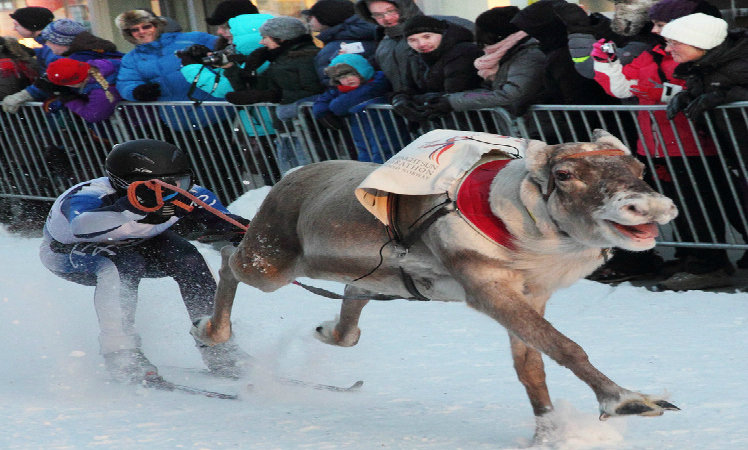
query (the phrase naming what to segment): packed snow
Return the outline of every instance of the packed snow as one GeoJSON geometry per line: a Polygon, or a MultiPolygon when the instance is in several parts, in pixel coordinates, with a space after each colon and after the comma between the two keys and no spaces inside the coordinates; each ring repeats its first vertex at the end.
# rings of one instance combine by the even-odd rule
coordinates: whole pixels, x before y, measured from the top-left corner
{"type": "MultiPolygon", "coordinates": [[[[167,278],[142,282],[136,323],[144,341],[144,351],[165,378],[178,383],[240,395],[239,400],[216,399],[110,383],[98,350],[98,327],[92,299],[94,290],[56,278],[40,264],[37,254],[40,239],[17,236],[0,227],[0,337],[4,355],[0,379],[0,419],[3,423],[0,448],[68,449],[72,448],[309,449],[509,449],[525,448],[570,449],[748,449],[748,404],[746,344],[748,340],[748,293],[673,292],[655,293],[625,283],[614,287],[585,280],[553,295],[545,315],[552,324],[583,347],[596,367],[625,388],[665,397],[682,409],[656,418],[630,417],[598,421],[598,405],[591,390],[569,371],[546,358],[549,388],[557,410],[553,414],[558,430],[549,442],[533,445],[534,420],[528,400],[513,370],[506,333],[496,322],[462,304],[397,301],[369,303],[361,317],[362,341],[352,349],[327,346],[314,338],[315,326],[336,316],[339,302],[315,296],[294,285],[266,294],[248,286],[240,286],[235,304],[233,327],[238,342],[257,359],[252,372],[243,380],[222,380],[208,376],[188,331],[190,324],[175,283],[167,278]],[[358,392],[329,392],[277,383],[278,376],[344,386],[360,379],[366,382],[358,392]]],[[[230,206],[230,210],[251,218],[268,189],[250,192],[230,206]]],[[[199,247],[216,272],[221,262],[217,251],[208,245],[199,247]]],[[[342,292],[342,284],[303,279],[310,284],[342,292]]]]}

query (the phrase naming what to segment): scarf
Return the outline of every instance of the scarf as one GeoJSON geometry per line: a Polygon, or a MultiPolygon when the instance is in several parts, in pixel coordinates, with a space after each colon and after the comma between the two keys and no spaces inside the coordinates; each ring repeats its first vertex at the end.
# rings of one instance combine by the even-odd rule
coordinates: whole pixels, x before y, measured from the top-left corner
{"type": "Polygon", "coordinates": [[[485,55],[478,58],[474,61],[474,65],[477,70],[480,77],[487,81],[492,81],[495,77],[499,68],[499,62],[504,55],[515,45],[529,35],[523,31],[519,31],[510,35],[497,43],[485,46],[484,51],[485,55]]]}

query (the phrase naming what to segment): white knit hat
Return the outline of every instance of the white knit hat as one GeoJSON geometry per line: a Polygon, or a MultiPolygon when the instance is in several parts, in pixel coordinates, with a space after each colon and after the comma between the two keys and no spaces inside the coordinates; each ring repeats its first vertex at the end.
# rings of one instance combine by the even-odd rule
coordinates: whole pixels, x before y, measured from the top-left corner
{"type": "Polygon", "coordinates": [[[670,39],[705,50],[711,49],[721,44],[725,39],[727,35],[727,22],[722,19],[701,13],[697,13],[678,18],[666,24],[661,31],[661,36],[667,39],[670,39]]]}

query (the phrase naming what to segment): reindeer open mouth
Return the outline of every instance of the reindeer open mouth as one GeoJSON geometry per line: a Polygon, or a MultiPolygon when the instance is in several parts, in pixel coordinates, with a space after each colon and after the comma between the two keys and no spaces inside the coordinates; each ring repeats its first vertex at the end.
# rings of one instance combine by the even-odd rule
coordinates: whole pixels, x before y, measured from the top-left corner
{"type": "Polygon", "coordinates": [[[659,234],[657,224],[652,222],[643,224],[633,225],[625,225],[607,220],[617,231],[633,240],[647,240],[656,238],[659,234]]]}

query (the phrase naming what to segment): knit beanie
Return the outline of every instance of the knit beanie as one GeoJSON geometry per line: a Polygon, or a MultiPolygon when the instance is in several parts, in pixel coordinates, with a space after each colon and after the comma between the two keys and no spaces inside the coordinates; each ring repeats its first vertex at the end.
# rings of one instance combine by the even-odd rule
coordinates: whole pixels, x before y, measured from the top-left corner
{"type": "Polygon", "coordinates": [[[41,37],[43,39],[54,44],[65,46],[70,46],[77,35],[87,30],[83,25],[70,19],[59,19],[50,23],[42,30],[41,37]]]}
{"type": "Polygon", "coordinates": [[[475,25],[475,41],[480,45],[490,45],[500,41],[519,30],[515,25],[510,22],[519,11],[519,8],[515,6],[507,6],[505,7],[495,7],[483,12],[476,18],[475,25]]]}
{"type": "Polygon", "coordinates": [[[87,79],[90,66],[88,63],[67,58],[60,58],[49,64],[46,71],[47,77],[51,82],[57,85],[68,86],[77,84],[87,79]]]}
{"type": "Polygon", "coordinates": [[[704,0],[660,0],[649,9],[649,18],[654,21],[669,22],[675,19],[691,14],[701,12],[711,16],[722,18],[721,14],[718,8],[704,0]]]}
{"type": "Polygon", "coordinates": [[[726,39],[728,24],[722,19],[701,13],[697,13],[678,18],[666,24],[661,31],[661,36],[667,39],[673,40],[705,50],[711,49],[721,44],[726,39]]]}
{"type": "Polygon", "coordinates": [[[154,15],[151,11],[143,9],[136,9],[121,13],[114,20],[115,24],[120,31],[125,40],[136,45],[137,42],[131,35],[128,30],[133,27],[145,23],[151,23],[155,25],[158,31],[158,35],[162,34],[167,23],[167,22],[164,18],[154,15]]]}
{"type": "Polygon", "coordinates": [[[268,20],[259,28],[260,35],[284,41],[293,39],[308,33],[306,26],[302,21],[296,18],[288,16],[279,16],[268,20]]]}
{"type": "Polygon", "coordinates": [[[446,31],[448,24],[446,21],[437,19],[433,17],[424,15],[417,15],[407,20],[404,25],[404,36],[407,37],[414,34],[430,32],[431,33],[442,34],[446,31]]]}
{"type": "Polygon", "coordinates": [[[211,16],[205,19],[208,25],[220,25],[226,23],[230,19],[243,14],[259,14],[258,8],[248,0],[229,0],[221,2],[217,5],[211,16]]]}
{"type": "Polygon", "coordinates": [[[50,23],[54,20],[54,15],[49,9],[42,7],[26,7],[22,8],[19,8],[9,15],[12,19],[16,20],[23,27],[30,31],[38,31],[42,30],[50,23]]]}
{"type": "Polygon", "coordinates": [[[346,0],[319,0],[310,9],[302,11],[302,14],[315,17],[320,24],[327,26],[334,26],[344,22],[344,21],[355,14],[353,2],[346,0]]]}
{"type": "Polygon", "coordinates": [[[341,54],[332,59],[327,68],[325,68],[325,74],[329,76],[331,80],[335,81],[345,75],[353,73],[360,77],[365,82],[370,80],[374,77],[375,71],[371,64],[364,57],[359,54],[341,54]]]}

